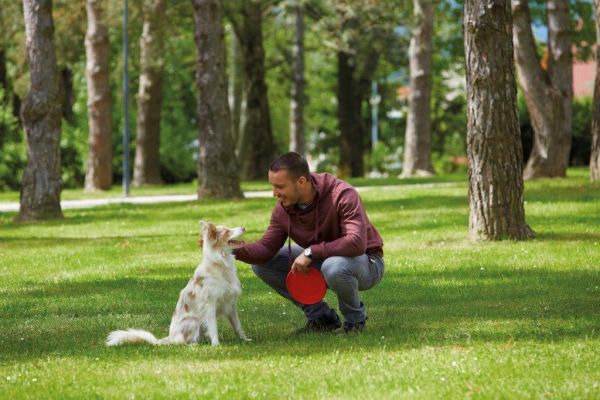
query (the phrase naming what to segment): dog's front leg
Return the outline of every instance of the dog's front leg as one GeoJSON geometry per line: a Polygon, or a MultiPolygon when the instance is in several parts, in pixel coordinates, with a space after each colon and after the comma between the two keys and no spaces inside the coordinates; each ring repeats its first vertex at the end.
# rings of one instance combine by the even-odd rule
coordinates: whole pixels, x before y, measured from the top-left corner
{"type": "Polygon", "coordinates": [[[211,341],[211,346],[218,346],[219,344],[217,319],[216,310],[216,306],[209,306],[206,313],[206,330],[209,337],[211,341]]]}
{"type": "Polygon", "coordinates": [[[247,341],[251,341],[251,339],[246,336],[241,324],[237,310],[237,305],[233,304],[230,308],[228,314],[227,312],[227,317],[230,323],[234,330],[238,335],[240,339],[247,341]]]}

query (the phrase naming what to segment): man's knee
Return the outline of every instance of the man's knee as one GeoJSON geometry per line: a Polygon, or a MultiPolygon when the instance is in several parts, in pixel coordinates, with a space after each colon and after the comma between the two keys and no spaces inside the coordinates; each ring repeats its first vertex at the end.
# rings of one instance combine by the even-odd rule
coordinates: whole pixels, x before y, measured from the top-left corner
{"type": "Polygon", "coordinates": [[[347,266],[346,261],[344,257],[335,256],[327,258],[323,263],[322,262],[321,271],[325,279],[328,284],[337,280],[341,275],[346,275],[350,272],[347,266]]]}

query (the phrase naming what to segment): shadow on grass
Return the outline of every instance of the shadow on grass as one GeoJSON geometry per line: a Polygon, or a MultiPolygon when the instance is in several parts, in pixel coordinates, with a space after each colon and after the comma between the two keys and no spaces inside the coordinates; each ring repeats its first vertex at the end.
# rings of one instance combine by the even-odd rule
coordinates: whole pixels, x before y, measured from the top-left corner
{"type": "MultiPolygon", "coordinates": [[[[551,341],[597,337],[600,330],[600,271],[571,270],[562,272],[543,270],[503,270],[482,266],[438,272],[389,272],[377,288],[364,293],[363,299],[369,308],[368,329],[358,338],[341,338],[335,335],[320,335],[296,336],[290,335],[292,328],[303,324],[303,317],[292,305],[271,293],[255,278],[243,279],[245,293],[240,302],[242,322],[255,341],[241,346],[225,322],[221,323],[224,347],[235,351],[213,352],[205,345],[198,346],[206,358],[225,358],[250,359],[282,354],[301,357],[319,353],[327,354],[333,351],[349,351],[353,348],[375,349],[414,348],[442,345],[465,345],[470,342],[551,341]]],[[[0,310],[5,322],[1,328],[0,360],[20,360],[40,357],[46,354],[81,357],[108,352],[128,359],[133,356],[169,358],[180,357],[182,351],[171,348],[154,349],[149,346],[128,346],[117,350],[104,348],[103,341],[110,330],[131,327],[146,329],[159,336],[166,335],[171,314],[179,292],[189,277],[188,268],[173,268],[167,271],[157,267],[142,277],[128,277],[96,281],[41,285],[30,290],[22,288],[9,298],[3,300],[0,310]]]]}

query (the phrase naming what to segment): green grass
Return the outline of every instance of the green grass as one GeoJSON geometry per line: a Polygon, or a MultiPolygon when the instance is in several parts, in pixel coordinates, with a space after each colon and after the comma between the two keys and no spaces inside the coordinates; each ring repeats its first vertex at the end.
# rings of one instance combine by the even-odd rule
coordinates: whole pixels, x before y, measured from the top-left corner
{"type": "MultiPolygon", "coordinates": [[[[295,337],[289,333],[304,322],[301,313],[266,288],[243,262],[237,265],[244,289],[240,304],[240,316],[252,343],[241,343],[226,323],[221,323],[222,346],[154,347],[142,345],[108,349],[102,344],[109,330],[136,326],[164,336],[178,295],[201,257],[196,244],[200,217],[231,225],[243,223],[248,228],[247,239],[259,239],[269,220],[273,199],[254,199],[232,202],[214,201],[148,205],[115,205],[91,209],[65,211],[66,220],[35,225],[13,225],[14,213],[0,214],[0,398],[328,398],[340,399],[425,398],[600,398],[600,189],[588,183],[586,170],[573,170],[569,178],[526,183],[526,218],[538,237],[528,242],[472,242],[466,241],[468,216],[466,180],[439,178],[443,185],[413,185],[418,179],[393,187],[374,187],[362,194],[369,215],[385,240],[386,274],[380,285],[362,294],[369,311],[368,329],[360,336],[342,337],[331,335],[295,337]]],[[[335,298],[328,293],[329,302],[337,306],[335,298]]]]}

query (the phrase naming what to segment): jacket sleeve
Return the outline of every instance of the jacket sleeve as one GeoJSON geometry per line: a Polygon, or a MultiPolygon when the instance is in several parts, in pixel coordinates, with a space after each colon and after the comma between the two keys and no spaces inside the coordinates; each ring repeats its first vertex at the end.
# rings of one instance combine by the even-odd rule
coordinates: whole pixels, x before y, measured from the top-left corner
{"type": "Polygon", "coordinates": [[[339,238],[330,242],[323,242],[310,246],[314,260],[323,260],[332,256],[340,256],[353,257],[361,255],[366,252],[367,242],[367,221],[366,214],[358,193],[354,188],[346,188],[340,195],[337,204],[337,210],[340,223],[342,236],[339,238]]]}
{"type": "Polygon", "coordinates": [[[288,236],[286,222],[288,217],[278,204],[274,209],[271,216],[270,224],[262,238],[256,242],[244,246],[233,251],[233,253],[236,259],[249,264],[260,265],[264,264],[274,257],[284,244],[288,236]]]}

